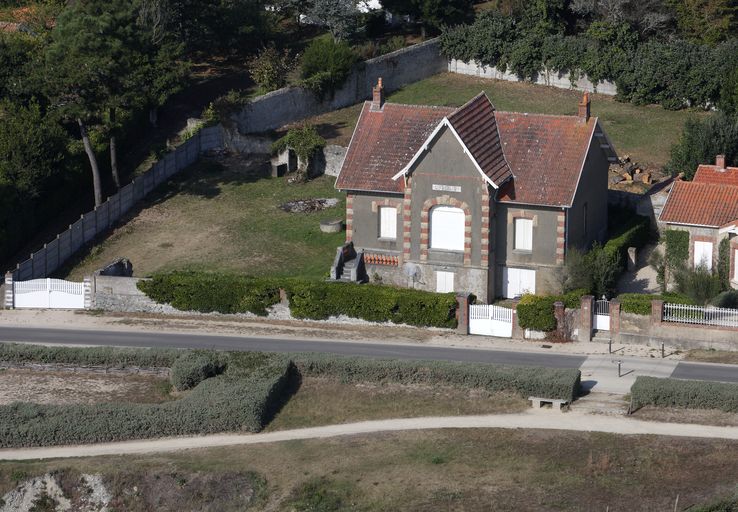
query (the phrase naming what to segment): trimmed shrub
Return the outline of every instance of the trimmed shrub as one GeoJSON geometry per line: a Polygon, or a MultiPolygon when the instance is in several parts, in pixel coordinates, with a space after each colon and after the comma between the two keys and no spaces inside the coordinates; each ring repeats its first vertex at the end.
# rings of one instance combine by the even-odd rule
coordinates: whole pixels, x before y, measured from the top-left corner
{"type": "Polygon", "coordinates": [[[270,364],[252,371],[248,377],[226,373],[217,377],[205,380],[180,400],[159,404],[132,404],[116,403],[85,405],[49,405],[18,403],[0,407],[0,448],[106,442],[169,436],[201,434],[231,431],[259,432],[283,402],[287,392],[289,376],[292,366],[289,361],[275,357],[270,364]]]}
{"type": "Polygon", "coordinates": [[[702,409],[715,409],[727,412],[738,412],[738,384],[685,380],[639,376],[631,389],[632,407],[636,410],[646,405],[653,405],[659,407],[672,407],[702,409]]]}
{"type": "Polygon", "coordinates": [[[652,300],[661,300],[667,303],[693,305],[694,303],[690,298],[680,294],[675,293],[655,294],[654,295],[634,293],[626,293],[618,296],[621,306],[621,312],[643,315],[650,315],[652,307],[651,304],[652,300]]]}
{"type": "Polygon", "coordinates": [[[562,301],[567,309],[576,309],[580,307],[581,297],[588,294],[587,290],[581,289],[577,289],[562,295],[555,295],[543,296],[526,294],[521,299],[516,309],[519,323],[522,328],[548,332],[555,330],[557,326],[556,319],[554,315],[554,303],[558,301],[562,301]]]}
{"type": "Polygon", "coordinates": [[[345,83],[357,58],[348,43],[342,42],[335,42],[331,37],[321,37],[312,41],[304,51],[301,63],[301,74],[302,80],[301,85],[322,98],[326,95],[331,95],[345,83]]]}
{"type": "Polygon", "coordinates": [[[130,348],[97,347],[85,348],[58,346],[46,346],[19,344],[10,344],[0,343],[0,362],[13,363],[27,363],[58,364],[84,366],[99,366],[111,368],[142,367],[171,367],[175,360],[184,352],[180,349],[130,348]]]}
{"type": "Polygon", "coordinates": [[[485,389],[489,391],[508,391],[515,392],[525,397],[534,396],[572,400],[578,395],[581,375],[578,369],[560,369],[517,367],[491,364],[438,361],[421,361],[351,357],[322,354],[305,353],[290,355],[301,375],[326,376],[337,378],[344,382],[358,382],[442,385],[485,389]]]}
{"type": "Polygon", "coordinates": [[[730,290],[722,293],[713,299],[712,304],[717,307],[733,309],[738,309],[738,290],[730,290]]]}
{"type": "Polygon", "coordinates": [[[623,224],[621,228],[614,232],[608,241],[603,247],[604,252],[612,259],[619,258],[619,264],[624,270],[627,260],[627,252],[629,247],[642,247],[648,243],[651,237],[650,224],[650,220],[646,216],[635,215],[623,224]]]}
{"type": "Polygon", "coordinates": [[[220,374],[226,368],[223,359],[217,352],[209,351],[194,351],[192,352],[186,352],[176,359],[171,368],[170,380],[176,389],[181,391],[191,389],[195,387],[203,381],[220,374]]]}

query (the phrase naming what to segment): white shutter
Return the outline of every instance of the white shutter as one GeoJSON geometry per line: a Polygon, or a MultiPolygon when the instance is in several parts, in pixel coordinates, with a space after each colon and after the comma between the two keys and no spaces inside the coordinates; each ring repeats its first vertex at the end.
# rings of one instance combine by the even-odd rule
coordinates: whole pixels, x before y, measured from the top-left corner
{"type": "Polygon", "coordinates": [[[515,249],[530,251],[532,250],[532,233],[533,221],[530,219],[520,218],[516,218],[514,227],[515,235],[515,249]]]}
{"type": "Polygon", "coordinates": [[[437,286],[436,291],[439,293],[448,293],[454,291],[454,272],[437,271],[436,274],[437,282],[437,286]]]}
{"type": "Polygon", "coordinates": [[[694,246],[694,268],[696,268],[702,264],[708,269],[706,270],[712,270],[712,253],[713,245],[711,242],[695,241],[694,246]]]}
{"type": "Polygon", "coordinates": [[[380,207],[380,238],[396,239],[397,229],[397,209],[393,207],[380,207]]]}
{"type": "Polygon", "coordinates": [[[536,270],[505,267],[503,269],[503,296],[506,298],[515,298],[520,296],[525,293],[535,293],[536,270]]]}
{"type": "Polygon", "coordinates": [[[465,224],[465,215],[462,209],[444,206],[439,206],[431,209],[430,243],[430,247],[434,249],[441,249],[457,251],[464,251],[465,224]]]}

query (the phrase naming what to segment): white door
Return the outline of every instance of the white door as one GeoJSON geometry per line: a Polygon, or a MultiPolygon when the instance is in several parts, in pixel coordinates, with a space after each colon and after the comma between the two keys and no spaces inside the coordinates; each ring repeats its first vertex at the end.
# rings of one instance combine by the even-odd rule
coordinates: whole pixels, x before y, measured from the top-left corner
{"type": "Polygon", "coordinates": [[[694,241],[694,269],[703,264],[708,270],[712,270],[713,252],[713,246],[712,242],[694,241]]]}
{"type": "Polygon", "coordinates": [[[536,270],[508,267],[503,267],[503,296],[506,298],[514,298],[527,293],[535,293],[536,270]]]}
{"type": "Polygon", "coordinates": [[[448,293],[454,291],[454,272],[436,271],[437,282],[437,286],[436,291],[439,293],[448,293]]]}

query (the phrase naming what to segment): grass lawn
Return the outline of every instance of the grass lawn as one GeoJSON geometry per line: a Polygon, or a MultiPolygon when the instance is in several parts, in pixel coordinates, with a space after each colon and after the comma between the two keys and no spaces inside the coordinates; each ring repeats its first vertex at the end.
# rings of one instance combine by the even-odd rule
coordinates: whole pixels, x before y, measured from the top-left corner
{"type": "Polygon", "coordinates": [[[281,410],[265,430],[270,431],[380,419],[408,417],[505,413],[521,412],[529,408],[528,402],[518,395],[503,393],[491,393],[483,390],[436,386],[409,386],[341,383],[333,379],[306,377],[301,383],[298,391],[281,410]]]}
{"type": "Polygon", "coordinates": [[[328,272],[337,247],[345,241],[345,233],[325,234],[319,230],[319,220],[327,218],[343,218],[345,213],[345,196],[334,189],[334,177],[321,177],[305,184],[288,184],[285,179],[264,177],[261,164],[237,156],[214,159],[203,159],[152,194],[129,220],[118,228],[105,240],[82,256],[62,273],[72,279],[79,279],[112,261],[124,257],[132,261],[135,276],[145,276],[157,271],[178,269],[225,270],[258,276],[271,275],[296,275],[321,279],[328,272]],[[305,198],[339,198],[338,206],[314,213],[286,213],[278,207],[285,202],[305,198]]]}
{"type": "MultiPolygon", "coordinates": [[[[460,106],[481,91],[485,91],[497,109],[504,111],[576,115],[581,92],[516,82],[509,82],[448,73],[444,73],[410,85],[388,96],[388,101],[399,103],[460,106]]],[[[686,111],[668,111],[658,106],[638,106],[628,103],[621,103],[609,96],[594,94],[592,98],[592,111],[599,119],[621,156],[628,154],[638,163],[658,167],[663,166],[668,160],[671,145],[679,139],[684,122],[689,116],[706,114],[686,111]]],[[[348,145],[361,109],[360,104],[316,117],[310,121],[318,126],[320,133],[333,144],[348,145]]]]}
{"type": "Polygon", "coordinates": [[[16,477],[58,471],[61,477],[81,473],[101,473],[116,500],[116,510],[138,511],[213,510],[207,500],[212,493],[201,484],[209,479],[218,491],[218,510],[245,510],[242,498],[224,503],[224,497],[238,495],[238,484],[248,486],[241,475],[250,475],[251,484],[260,483],[261,491],[254,493],[249,510],[299,511],[504,511],[586,511],[605,510],[652,511],[672,510],[678,494],[680,510],[734,494],[738,480],[738,444],[733,442],[549,431],[475,429],[392,433],[203,450],[148,456],[105,457],[24,463],[6,462],[0,464],[0,495],[15,486],[16,477]],[[156,494],[152,499],[148,488],[156,486],[156,494]],[[230,486],[217,485],[218,481],[231,482],[230,486]]]}

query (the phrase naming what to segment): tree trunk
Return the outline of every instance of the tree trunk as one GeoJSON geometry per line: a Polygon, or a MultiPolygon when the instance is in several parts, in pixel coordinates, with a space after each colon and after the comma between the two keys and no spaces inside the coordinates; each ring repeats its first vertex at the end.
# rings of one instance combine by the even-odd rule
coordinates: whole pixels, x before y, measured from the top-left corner
{"type": "Polygon", "coordinates": [[[111,129],[110,142],[110,153],[111,171],[114,183],[115,183],[116,189],[120,189],[120,179],[118,170],[117,153],[117,143],[115,133],[116,133],[115,122],[116,111],[114,107],[110,107],[109,113],[111,129]]]}
{"type": "Polygon", "coordinates": [[[421,27],[421,40],[424,41],[425,41],[427,36],[427,32],[426,28],[424,24],[422,24],[421,27]]]}
{"type": "Polygon", "coordinates": [[[85,150],[90,162],[93,180],[93,184],[95,201],[95,206],[98,206],[102,204],[102,195],[100,175],[97,159],[90,141],[85,124],[84,123],[81,118],[78,118],[78,122],[85,150]]]}
{"type": "Polygon", "coordinates": [[[153,107],[149,109],[149,121],[152,127],[156,128],[157,127],[158,119],[158,109],[157,107],[153,107]]]}

